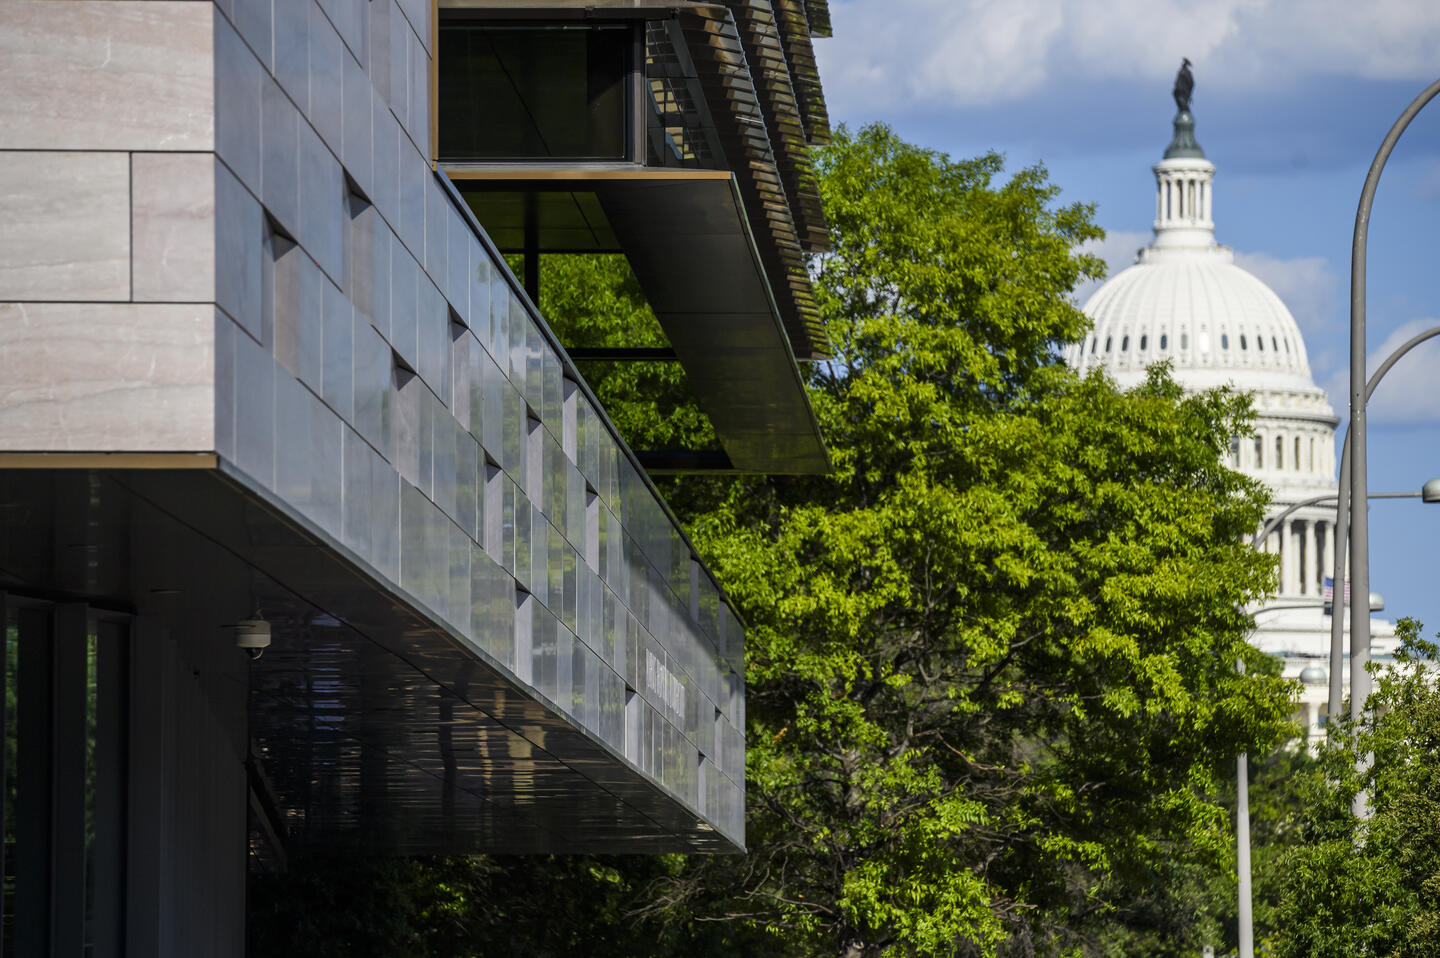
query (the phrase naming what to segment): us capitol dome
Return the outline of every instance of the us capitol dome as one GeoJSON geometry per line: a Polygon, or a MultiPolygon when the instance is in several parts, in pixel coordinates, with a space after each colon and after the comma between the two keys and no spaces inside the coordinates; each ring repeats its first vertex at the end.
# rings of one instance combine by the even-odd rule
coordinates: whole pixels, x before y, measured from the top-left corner
{"type": "MultiPolygon", "coordinates": [[[[1300,329],[1282,300],[1258,278],[1235,264],[1233,251],[1215,241],[1213,185],[1216,170],[1194,137],[1194,119],[1178,88],[1173,138],[1155,168],[1156,200],[1153,241],[1137,253],[1136,262],[1104,283],[1081,308],[1094,321],[1091,334],[1065,351],[1066,361],[1082,373],[1103,366],[1123,389],[1143,382],[1149,364],[1169,360],[1176,380],[1190,393],[1227,384],[1252,394],[1255,408],[1255,436],[1234,439],[1229,452],[1231,466],[1266,483],[1273,493],[1272,517],[1298,501],[1336,492],[1335,414],[1323,390],[1314,383],[1300,329]]],[[[1284,675],[1302,682],[1300,722],[1309,741],[1323,735],[1322,723],[1327,713],[1330,625],[1323,583],[1333,570],[1334,502],[1296,510],[1267,538],[1264,549],[1281,557],[1275,596],[1256,612],[1255,646],[1282,659],[1284,675]]],[[[1377,661],[1389,660],[1396,647],[1393,624],[1372,619],[1372,653],[1377,661]]],[[[1348,657],[1343,681],[1348,696],[1348,657]]]]}

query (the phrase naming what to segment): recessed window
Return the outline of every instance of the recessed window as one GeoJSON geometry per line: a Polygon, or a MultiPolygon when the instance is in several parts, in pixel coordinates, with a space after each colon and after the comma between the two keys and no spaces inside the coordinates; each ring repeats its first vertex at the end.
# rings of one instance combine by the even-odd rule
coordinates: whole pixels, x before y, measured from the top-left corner
{"type": "Polygon", "coordinates": [[[1148,336],[1142,334],[1140,340],[1139,347],[1141,351],[1147,350],[1148,336]]]}
{"type": "Polygon", "coordinates": [[[1263,468],[1263,457],[1264,445],[1261,437],[1256,436],[1254,440],[1254,468],[1259,469],[1263,468]]]}
{"type": "Polygon", "coordinates": [[[1277,436],[1275,440],[1275,457],[1274,468],[1279,469],[1283,469],[1283,451],[1284,445],[1282,437],[1277,436]]]}
{"type": "Polygon", "coordinates": [[[1228,334],[1222,332],[1221,337],[1221,344],[1222,350],[1228,350],[1229,346],[1228,334]]]}
{"type": "Polygon", "coordinates": [[[1093,356],[1097,351],[1098,345],[1098,337],[1092,337],[1090,345],[1090,352],[1093,356]]]}
{"type": "Polygon", "coordinates": [[[1188,333],[1181,333],[1180,346],[1181,350],[1188,350],[1188,333]]]}
{"type": "Polygon", "coordinates": [[[1112,342],[1112,337],[1107,337],[1105,343],[1105,351],[1107,354],[1111,352],[1112,342]]]}
{"type": "Polygon", "coordinates": [[[1167,349],[1167,335],[1162,333],[1160,337],[1159,344],[1159,348],[1162,352],[1167,349]]]}
{"type": "Polygon", "coordinates": [[[1240,338],[1240,348],[1244,351],[1248,351],[1248,344],[1246,335],[1241,333],[1240,338]]]}
{"type": "Polygon", "coordinates": [[[1292,468],[1298,471],[1301,467],[1302,455],[1302,445],[1301,438],[1297,436],[1294,441],[1294,456],[1292,462],[1292,468]]]}
{"type": "Polygon", "coordinates": [[[1284,341],[1285,351],[1287,354],[1290,353],[1290,342],[1288,338],[1284,341]]]}
{"type": "Polygon", "coordinates": [[[1122,338],[1121,349],[1122,352],[1128,351],[1130,341],[1128,335],[1127,335],[1122,338]]]}
{"type": "Polygon", "coordinates": [[[1257,349],[1262,352],[1264,348],[1263,343],[1263,336],[1257,336],[1257,349]]]}

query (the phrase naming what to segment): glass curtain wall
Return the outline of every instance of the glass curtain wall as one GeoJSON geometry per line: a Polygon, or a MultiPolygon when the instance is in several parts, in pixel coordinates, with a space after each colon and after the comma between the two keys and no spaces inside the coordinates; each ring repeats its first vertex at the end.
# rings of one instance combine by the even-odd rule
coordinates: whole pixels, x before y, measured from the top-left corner
{"type": "Polygon", "coordinates": [[[74,604],[61,605],[4,595],[4,680],[3,788],[0,792],[3,844],[0,848],[0,952],[5,958],[49,954],[120,955],[121,945],[126,782],[124,776],[127,715],[129,629],[124,619],[74,604]]]}

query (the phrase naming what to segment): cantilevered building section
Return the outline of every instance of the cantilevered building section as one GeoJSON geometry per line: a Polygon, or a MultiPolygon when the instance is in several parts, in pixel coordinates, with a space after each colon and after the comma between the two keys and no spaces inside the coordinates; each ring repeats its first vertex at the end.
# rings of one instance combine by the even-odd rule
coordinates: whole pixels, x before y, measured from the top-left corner
{"type": "Polygon", "coordinates": [[[722,450],[640,450],[642,462],[667,471],[817,472],[827,469],[827,456],[794,362],[828,355],[803,256],[826,249],[828,235],[809,147],[828,138],[828,121],[811,50],[812,17],[823,16],[823,4],[750,0],[714,4],[672,0],[534,4],[520,0],[440,0],[439,163],[503,252],[524,255],[533,293],[541,253],[624,252],[702,408],[716,428],[722,450]]]}
{"type": "Polygon", "coordinates": [[[650,470],[822,473],[829,464],[796,364],[828,354],[803,261],[828,235],[809,152],[829,128],[811,42],[829,31],[823,0],[462,2],[458,0],[45,0],[0,4],[0,437],[0,597],[7,632],[2,949],[19,954],[242,954],[246,868],[279,868],[304,853],[743,851],[744,843],[744,630],[739,618],[649,480],[650,470]],[[721,442],[715,450],[630,450],[533,302],[541,253],[623,252],[721,442]]]}

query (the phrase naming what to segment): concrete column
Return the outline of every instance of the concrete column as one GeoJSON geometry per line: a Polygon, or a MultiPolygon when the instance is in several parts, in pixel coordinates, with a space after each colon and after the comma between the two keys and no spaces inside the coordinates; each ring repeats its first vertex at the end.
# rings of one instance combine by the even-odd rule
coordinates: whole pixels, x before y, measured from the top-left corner
{"type": "Polygon", "coordinates": [[[1279,558],[1277,573],[1277,591],[1281,593],[1286,592],[1286,583],[1285,564],[1287,556],[1287,549],[1285,524],[1281,523],[1272,534],[1273,538],[1273,551],[1279,558]]]}
{"type": "Polygon", "coordinates": [[[1302,548],[1300,555],[1302,561],[1301,572],[1300,593],[1307,595],[1313,594],[1315,590],[1315,554],[1316,550],[1313,532],[1314,523],[1308,520],[1300,523],[1300,534],[1302,548]]]}
{"type": "Polygon", "coordinates": [[[1284,522],[1284,548],[1280,554],[1280,591],[1293,596],[1297,590],[1296,574],[1299,563],[1299,549],[1296,549],[1295,530],[1295,520],[1287,518],[1284,522]]]}
{"type": "MultiPolygon", "coordinates": [[[[1333,570],[1334,562],[1334,523],[1327,520],[1321,524],[1321,532],[1323,543],[1323,549],[1322,576],[1330,574],[1333,570]]],[[[1322,584],[1322,595],[1323,593],[1323,582],[1322,584]]]]}

